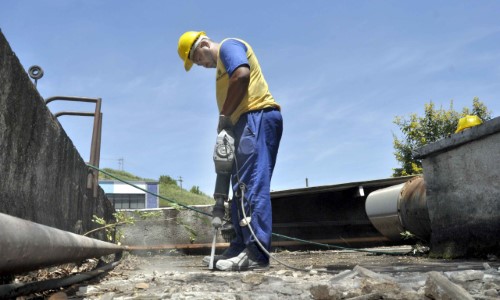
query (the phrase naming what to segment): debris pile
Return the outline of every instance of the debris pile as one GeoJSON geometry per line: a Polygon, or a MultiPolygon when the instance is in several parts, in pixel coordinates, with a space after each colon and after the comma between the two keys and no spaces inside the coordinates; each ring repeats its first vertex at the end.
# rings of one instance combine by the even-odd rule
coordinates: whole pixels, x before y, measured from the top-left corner
{"type": "Polygon", "coordinates": [[[136,269],[128,264],[125,269],[117,268],[104,278],[101,282],[80,287],[72,299],[131,299],[137,297],[151,299],[235,299],[239,300],[254,299],[497,299],[500,295],[500,270],[485,262],[480,270],[465,269],[467,265],[456,265],[448,271],[432,271],[432,263],[427,272],[413,272],[410,267],[398,266],[392,267],[390,272],[376,272],[365,266],[357,265],[349,269],[325,273],[326,269],[311,269],[307,272],[291,270],[274,264],[269,270],[261,272],[214,272],[203,269],[192,259],[173,257],[160,259],[152,257],[143,261],[136,269]]]}

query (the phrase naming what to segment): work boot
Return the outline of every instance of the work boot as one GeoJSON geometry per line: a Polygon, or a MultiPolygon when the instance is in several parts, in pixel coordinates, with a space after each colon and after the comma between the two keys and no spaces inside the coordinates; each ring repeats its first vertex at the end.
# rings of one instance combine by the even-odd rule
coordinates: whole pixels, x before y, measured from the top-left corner
{"type": "MultiPolygon", "coordinates": [[[[223,255],[215,255],[214,258],[214,267],[218,261],[221,260],[225,260],[231,258],[221,254],[223,255]]],[[[209,267],[211,256],[209,255],[210,256],[205,256],[202,260],[202,265],[205,266],[209,267]]]]}
{"type": "Polygon", "coordinates": [[[246,248],[245,250],[235,257],[223,260],[219,260],[216,264],[216,269],[223,271],[234,271],[255,270],[264,270],[269,268],[269,262],[261,262],[253,260],[249,254],[249,252],[246,248]]]}
{"type": "MultiPolygon", "coordinates": [[[[214,267],[218,261],[221,260],[225,260],[229,259],[238,255],[239,254],[234,254],[234,252],[238,253],[240,251],[234,251],[234,249],[228,248],[220,255],[215,255],[214,258],[214,267]]],[[[205,266],[209,267],[211,256],[209,255],[210,256],[205,256],[202,260],[202,265],[205,266]]]]}

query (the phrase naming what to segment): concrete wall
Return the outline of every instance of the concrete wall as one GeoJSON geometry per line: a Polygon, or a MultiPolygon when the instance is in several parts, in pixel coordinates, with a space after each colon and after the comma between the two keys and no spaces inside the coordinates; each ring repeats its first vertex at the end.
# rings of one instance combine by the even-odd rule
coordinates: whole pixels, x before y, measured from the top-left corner
{"type": "Polygon", "coordinates": [[[53,116],[10,47],[4,35],[0,31],[0,212],[61,229],[74,232],[79,220],[82,226],[83,233],[96,226],[91,221],[93,213],[108,220],[112,218],[113,209],[100,188],[98,199],[93,198],[92,191],[86,188],[88,170],[83,160],[60,124],[53,116]]]}
{"type": "Polygon", "coordinates": [[[426,186],[427,203],[431,225],[431,252],[433,256],[450,258],[466,256],[483,256],[489,254],[500,254],[500,116],[481,125],[467,130],[419,149],[414,153],[417,158],[423,158],[423,169],[426,186]]]}
{"type": "MultiPolygon", "coordinates": [[[[213,237],[213,228],[211,225],[211,217],[200,214],[191,210],[183,209],[179,210],[172,208],[164,208],[162,209],[155,209],[135,211],[136,210],[125,210],[126,215],[130,217],[134,217],[135,221],[133,225],[125,225],[120,227],[120,231],[123,233],[124,237],[121,241],[122,245],[152,247],[170,245],[173,249],[173,244],[192,245],[192,251],[204,250],[208,249],[211,245],[213,237]]],[[[212,208],[211,204],[202,206],[195,206],[196,209],[211,214],[212,208]]],[[[219,233],[217,243],[226,243],[219,233]]]]}

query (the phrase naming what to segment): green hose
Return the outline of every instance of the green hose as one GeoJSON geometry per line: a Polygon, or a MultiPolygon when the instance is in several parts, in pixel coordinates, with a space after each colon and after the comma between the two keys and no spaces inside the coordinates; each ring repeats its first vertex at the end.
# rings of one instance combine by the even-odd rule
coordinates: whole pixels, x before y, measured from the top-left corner
{"type": "MultiPolygon", "coordinates": [[[[356,248],[343,247],[341,246],[314,242],[292,237],[287,236],[275,233],[272,233],[273,236],[312,245],[319,246],[329,249],[335,249],[355,251],[360,252],[365,252],[380,255],[393,255],[397,256],[401,255],[405,255],[408,253],[403,253],[379,251],[375,251],[356,248]]],[[[103,173],[119,181],[134,187],[142,191],[155,196],[172,203],[182,207],[196,212],[204,215],[212,217],[212,215],[208,213],[186,205],[179,203],[174,200],[149,191],[131,183],[117,177],[107,172],[92,165],[87,164],[88,167],[103,173]]]]}

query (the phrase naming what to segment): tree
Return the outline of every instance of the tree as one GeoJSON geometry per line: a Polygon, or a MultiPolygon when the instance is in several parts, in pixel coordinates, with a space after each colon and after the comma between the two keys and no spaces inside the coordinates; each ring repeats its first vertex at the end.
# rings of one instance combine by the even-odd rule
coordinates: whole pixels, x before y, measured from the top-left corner
{"type": "Polygon", "coordinates": [[[414,113],[407,118],[396,116],[393,122],[399,127],[403,135],[401,139],[393,134],[393,141],[396,160],[401,164],[401,168],[394,168],[393,177],[421,174],[422,170],[421,161],[413,158],[412,151],[427,144],[449,136],[455,132],[459,119],[467,115],[476,115],[483,121],[491,120],[491,113],[478,97],[474,97],[472,105],[472,110],[466,107],[462,109],[461,114],[453,109],[453,102],[451,99],[449,109],[446,110],[441,107],[437,109],[432,101],[425,105],[425,110],[423,118],[414,113]]]}
{"type": "Polygon", "coordinates": [[[171,177],[167,175],[161,175],[159,179],[160,184],[173,185],[177,185],[177,181],[171,177]]]}
{"type": "Polygon", "coordinates": [[[190,190],[191,193],[199,195],[206,195],[200,190],[199,186],[193,186],[190,190]]]}

